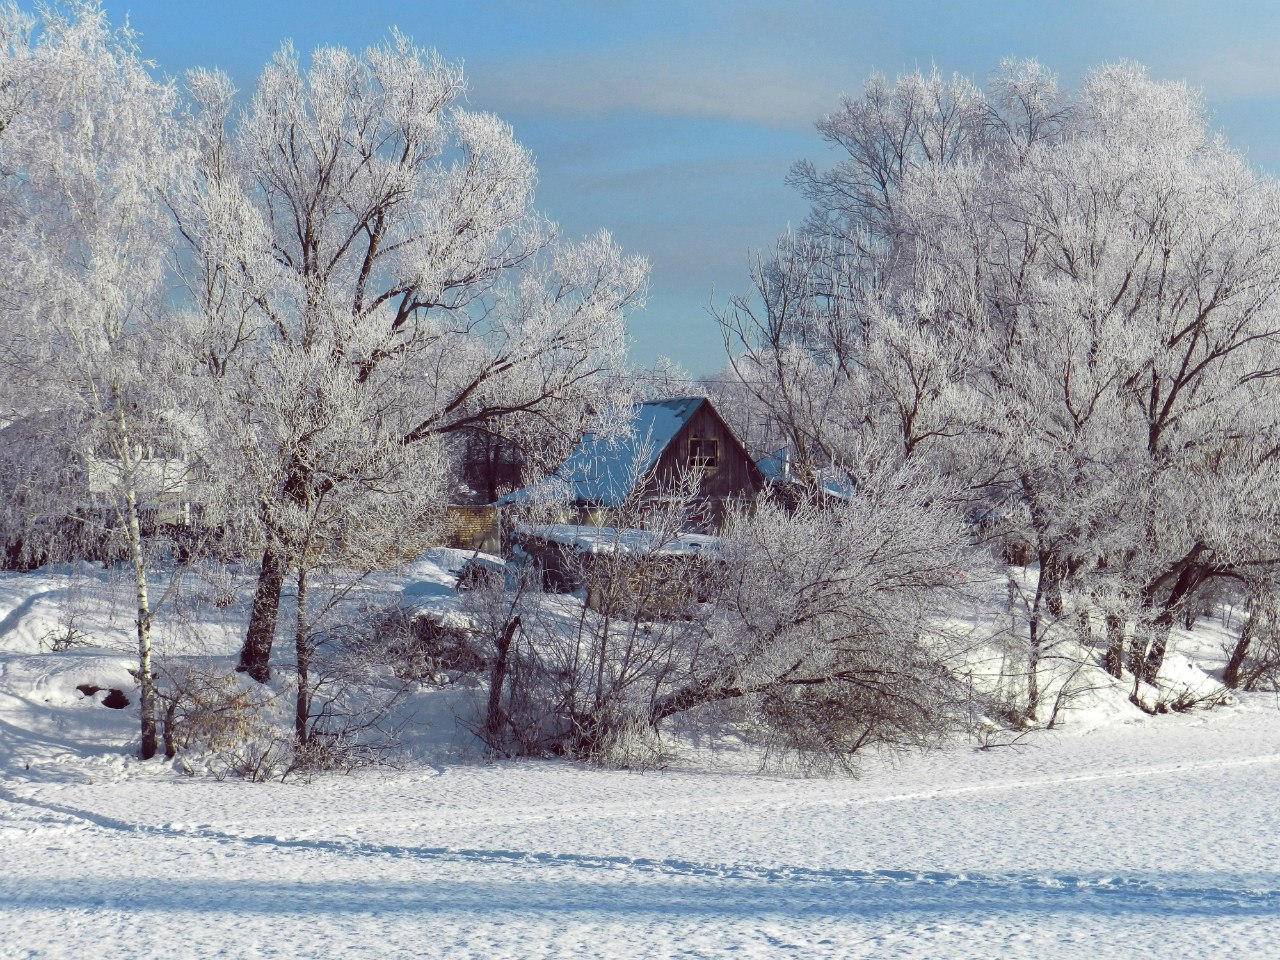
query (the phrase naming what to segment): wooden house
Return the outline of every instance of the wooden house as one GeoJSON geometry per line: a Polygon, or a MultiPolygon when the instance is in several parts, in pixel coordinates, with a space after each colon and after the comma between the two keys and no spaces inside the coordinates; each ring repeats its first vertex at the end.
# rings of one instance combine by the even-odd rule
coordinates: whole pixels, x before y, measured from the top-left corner
{"type": "Polygon", "coordinates": [[[729,504],[753,497],[764,485],[764,477],[743,446],[709,400],[703,397],[683,397],[645,402],[635,408],[629,429],[616,436],[587,434],[552,477],[502,497],[498,504],[506,506],[540,502],[563,505],[561,517],[565,522],[598,526],[642,526],[645,507],[657,510],[680,492],[689,495],[687,529],[707,531],[719,529],[729,504]]]}

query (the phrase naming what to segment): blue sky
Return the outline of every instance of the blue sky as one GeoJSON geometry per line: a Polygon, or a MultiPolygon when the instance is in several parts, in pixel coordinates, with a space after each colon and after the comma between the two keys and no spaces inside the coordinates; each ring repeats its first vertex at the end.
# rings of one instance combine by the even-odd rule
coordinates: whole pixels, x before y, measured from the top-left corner
{"type": "Polygon", "coordinates": [[[143,52],[168,74],[197,65],[222,67],[245,89],[285,38],[304,52],[329,43],[358,49],[384,38],[392,25],[467,67],[470,106],[502,115],[539,160],[539,206],[571,236],[608,227],[628,251],[645,254],[653,264],[649,307],[632,318],[633,358],[644,365],[665,354],[699,375],[721,367],[724,352],[707,306],[746,288],[749,256],[806,215],[805,203],[783,181],[795,159],[827,157],[811,125],[876,69],[890,76],[917,66],[964,74],[981,83],[1002,57],[1037,57],[1071,86],[1092,65],[1124,58],[1145,62],[1155,77],[1186,80],[1202,90],[1217,124],[1257,165],[1280,172],[1280,3],[1246,2],[979,0],[953,3],[717,0],[560,0],[364,0],[358,3],[330,0],[104,0],[109,15],[141,32],[143,52]]]}

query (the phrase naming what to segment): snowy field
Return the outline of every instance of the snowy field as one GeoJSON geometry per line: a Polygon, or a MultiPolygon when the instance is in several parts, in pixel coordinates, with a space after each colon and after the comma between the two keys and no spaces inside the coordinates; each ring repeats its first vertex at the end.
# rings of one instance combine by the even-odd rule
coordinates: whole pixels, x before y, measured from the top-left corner
{"type": "Polygon", "coordinates": [[[939,752],[868,763],[859,780],[786,778],[745,771],[742,762],[703,761],[660,773],[605,772],[564,763],[415,762],[402,769],[271,785],[186,777],[168,763],[143,764],[127,755],[136,714],[68,693],[84,678],[124,671],[129,658],[95,649],[40,654],[33,617],[56,623],[57,584],[9,577],[0,587],[0,804],[0,957],[721,957],[1274,957],[1280,950],[1280,855],[1275,798],[1280,795],[1280,707],[1273,696],[1246,696],[1235,706],[1187,715],[1090,717],[989,751],[962,742],[939,752]]]}
{"type": "Polygon", "coordinates": [[[278,786],[192,780],[115,755],[8,770],[0,801],[0,827],[7,866],[0,884],[4,956],[646,956],[1016,957],[1270,957],[1280,942],[1280,858],[1274,798],[1280,794],[1280,714],[1271,702],[1255,700],[1208,716],[1167,718],[1077,735],[1043,735],[1024,747],[981,752],[963,747],[870,772],[864,780],[791,780],[743,774],[598,772],[561,764],[464,765],[278,786]]]}

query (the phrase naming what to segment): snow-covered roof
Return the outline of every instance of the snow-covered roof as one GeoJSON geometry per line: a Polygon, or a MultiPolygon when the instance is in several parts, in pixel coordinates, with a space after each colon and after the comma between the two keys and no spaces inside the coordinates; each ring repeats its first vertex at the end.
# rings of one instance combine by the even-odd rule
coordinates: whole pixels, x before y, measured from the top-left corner
{"type": "Polygon", "coordinates": [[[706,401],[704,397],[681,397],[647,402],[637,405],[629,428],[616,437],[588,433],[552,477],[508,494],[497,501],[503,505],[541,500],[552,501],[559,500],[616,508],[657,462],[666,448],[706,401]]]}
{"type": "MultiPolygon", "coordinates": [[[[835,467],[825,467],[814,470],[813,477],[817,485],[817,491],[827,497],[845,500],[851,500],[856,493],[856,485],[846,472],[835,467]]],[[[756,461],[756,466],[769,484],[800,484],[795,474],[789,448],[784,447],[756,461]]]]}
{"type": "Polygon", "coordinates": [[[673,556],[688,556],[712,553],[719,548],[720,541],[718,537],[700,534],[681,533],[673,537],[663,537],[658,532],[640,529],[603,527],[564,524],[519,525],[515,533],[563,545],[582,553],[643,553],[673,556]]]}
{"type": "Polygon", "coordinates": [[[772,482],[790,479],[791,471],[790,451],[788,447],[784,447],[757,460],[756,465],[761,472],[766,481],[772,482]]]}

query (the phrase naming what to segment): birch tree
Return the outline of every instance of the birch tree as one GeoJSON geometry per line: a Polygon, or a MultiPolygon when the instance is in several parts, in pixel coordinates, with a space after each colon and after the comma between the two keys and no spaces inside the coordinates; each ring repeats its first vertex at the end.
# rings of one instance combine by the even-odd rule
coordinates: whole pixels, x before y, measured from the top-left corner
{"type": "Polygon", "coordinates": [[[87,2],[42,9],[39,18],[26,18],[11,5],[0,11],[2,118],[0,122],[0,236],[7,273],[2,310],[9,333],[8,374],[23,387],[27,413],[58,424],[47,444],[81,465],[78,488],[63,491],[72,504],[89,502],[89,478],[95,478],[122,527],[134,588],[143,759],[156,753],[155,692],[151,666],[152,600],[140,514],[144,501],[156,495],[154,473],[146,462],[154,444],[170,444],[178,427],[163,391],[175,380],[163,349],[167,252],[172,226],[160,192],[179,175],[185,155],[175,114],[178,99],[172,86],[152,79],[127,29],[112,31],[99,4],[87,2]]]}

